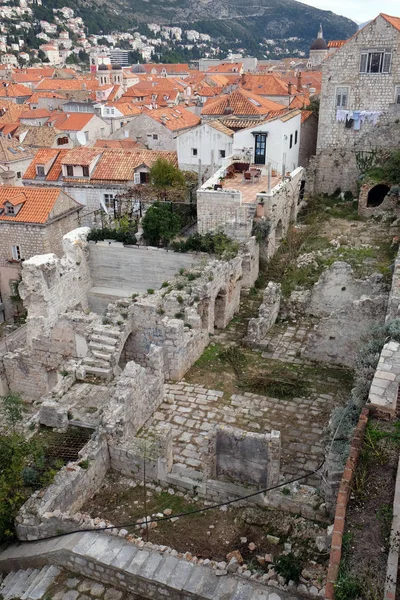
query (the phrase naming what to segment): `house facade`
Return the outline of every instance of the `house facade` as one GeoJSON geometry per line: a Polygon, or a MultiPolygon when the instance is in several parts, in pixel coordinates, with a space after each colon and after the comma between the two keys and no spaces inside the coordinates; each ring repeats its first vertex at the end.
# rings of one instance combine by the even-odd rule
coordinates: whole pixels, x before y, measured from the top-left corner
{"type": "Polygon", "coordinates": [[[189,170],[199,173],[203,176],[211,176],[215,170],[221,167],[224,159],[232,154],[233,140],[233,131],[216,120],[216,121],[205,122],[199,125],[181,133],[177,138],[177,148],[179,167],[182,170],[189,170]]]}
{"type": "Polygon", "coordinates": [[[308,173],[307,186],[310,193],[331,193],[339,187],[344,191],[350,190],[355,193],[360,172],[357,163],[358,152],[368,152],[380,147],[385,148],[398,146],[398,137],[390,135],[400,114],[400,18],[380,14],[324,60],[317,143],[317,155],[311,163],[308,173]]]}
{"type": "Polygon", "coordinates": [[[299,155],[301,131],[301,110],[295,110],[279,116],[272,117],[261,123],[236,132],[233,137],[233,152],[237,149],[247,154],[250,163],[254,163],[263,167],[270,164],[272,169],[281,173],[284,166],[284,172],[295,170],[299,165],[299,155]]]}
{"type": "Polygon", "coordinates": [[[78,214],[82,207],[72,198],[62,190],[56,188],[26,187],[22,188],[17,187],[0,186],[0,295],[2,299],[3,308],[1,317],[5,320],[11,319],[15,312],[15,306],[11,298],[16,295],[16,286],[19,280],[22,261],[36,255],[52,253],[62,257],[62,239],[65,234],[79,226],[78,214]]]}

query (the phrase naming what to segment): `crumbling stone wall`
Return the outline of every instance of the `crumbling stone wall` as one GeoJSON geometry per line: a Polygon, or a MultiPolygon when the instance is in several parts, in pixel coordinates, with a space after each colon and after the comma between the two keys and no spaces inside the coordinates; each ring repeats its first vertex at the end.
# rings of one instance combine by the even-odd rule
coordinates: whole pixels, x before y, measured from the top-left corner
{"type": "MultiPolygon", "coordinates": [[[[368,206],[368,200],[369,196],[379,184],[377,182],[367,181],[361,186],[358,203],[358,211],[360,215],[367,217],[379,215],[387,211],[391,211],[395,214],[400,215],[400,206],[398,203],[398,197],[386,195],[383,200],[382,203],[377,206],[368,206]]],[[[388,192],[389,190],[389,186],[385,186],[388,192]]]]}
{"type": "Polygon", "coordinates": [[[278,248],[282,240],[286,235],[290,224],[296,221],[299,208],[299,198],[301,183],[304,177],[305,172],[302,167],[299,167],[290,174],[290,179],[283,181],[273,188],[271,192],[257,195],[258,202],[263,202],[263,218],[267,220],[270,229],[267,239],[260,243],[260,251],[261,257],[267,260],[273,256],[278,248]]]}
{"type": "Polygon", "coordinates": [[[387,303],[387,295],[382,275],[376,274],[364,280],[357,280],[350,266],[346,263],[337,261],[322,274],[319,280],[314,286],[307,298],[304,310],[306,314],[321,317],[309,338],[303,355],[312,360],[327,362],[344,365],[350,367],[354,366],[359,345],[362,338],[373,325],[382,323],[385,318],[387,303]]]}
{"type": "Polygon", "coordinates": [[[275,323],[279,313],[281,300],[281,285],[271,281],[265,290],[263,296],[263,301],[259,308],[259,316],[256,318],[251,318],[249,321],[246,341],[250,345],[257,345],[257,343],[262,341],[270,329],[275,323]]]}
{"type": "Polygon", "coordinates": [[[110,466],[108,447],[105,436],[98,436],[97,439],[91,440],[80,452],[78,461],[69,464],[61,469],[56,476],[54,482],[43,491],[39,490],[32,495],[20,510],[16,520],[16,531],[19,540],[31,540],[56,534],[60,531],[66,532],[84,527],[83,517],[75,514],[99,489],[110,466]],[[88,468],[83,468],[77,463],[88,460],[88,468]]]}
{"type": "Polygon", "coordinates": [[[269,433],[262,434],[254,432],[250,432],[228,426],[218,425],[210,433],[206,452],[203,458],[206,479],[219,479],[255,485],[262,488],[274,485],[279,482],[281,445],[280,440],[280,432],[276,431],[269,433]]]}
{"type": "Polygon", "coordinates": [[[92,285],[88,259],[88,248],[86,239],[89,228],[80,228],[72,231],[64,236],[63,241],[64,256],[59,260],[54,254],[37,255],[24,262],[22,273],[23,280],[19,287],[21,297],[28,312],[27,325],[27,344],[31,345],[33,339],[46,334],[56,323],[60,315],[69,310],[79,309],[84,310],[88,308],[87,294],[92,285]]]}

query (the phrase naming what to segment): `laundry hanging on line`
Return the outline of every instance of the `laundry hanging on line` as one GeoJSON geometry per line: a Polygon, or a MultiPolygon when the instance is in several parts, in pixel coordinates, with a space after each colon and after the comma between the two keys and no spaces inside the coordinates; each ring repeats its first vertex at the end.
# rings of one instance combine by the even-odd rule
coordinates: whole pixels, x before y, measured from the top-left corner
{"type": "Polygon", "coordinates": [[[373,123],[371,124],[376,125],[380,116],[382,115],[382,111],[366,111],[368,110],[358,111],[339,109],[336,114],[336,122],[345,122],[347,127],[350,120],[354,120],[354,129],[359,130],[361,126],[364,122],[373,123]]]}

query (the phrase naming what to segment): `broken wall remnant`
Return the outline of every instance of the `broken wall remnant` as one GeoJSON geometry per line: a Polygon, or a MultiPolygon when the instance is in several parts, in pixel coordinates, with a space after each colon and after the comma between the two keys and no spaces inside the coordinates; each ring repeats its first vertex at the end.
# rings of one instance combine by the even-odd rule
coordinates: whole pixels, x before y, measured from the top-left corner
{"type": "Polygon", "coordinates": [[[277,283],[270,281],[263,294],[263,301],[259,308],[259,316],[256,318],[251,318],[249,321],[246,342],[251,346],[261,342],[270,329],[275,323],[279,313],[281,300],[281,285],[277,283]]]}
{"type": "Polygon", "coordinates": [[[264,487],[279,483],[281,443],[279,430],[263,434],[248,431],[228,426],[218,425],[210,433],[206,452],[203,458],[205,475],[209,479],[219,479],[264,487]]]}
{"type": "Polygon", "coordinates": [[[303,355],[308,359],[353,367],[355,363],[357,352],[361,339],[373,325],[379,324],[384,321],[387,307],[387,293],[382,274],[375,274],[366,279],[356,279],[351,266],[344,262],[337,261],[322,274],[320,278],[311,291],[311,295],[307,297],[307,305],[304,307],[306,314],[320,318],[309,338],[303,355]]]}
{"type": "Polygon", "coordinates": [[[400,344],[392,340],[383,347],[371,386],[368,400],[372,410],[381,415],[396,417],[400,380],[400,344]]]}

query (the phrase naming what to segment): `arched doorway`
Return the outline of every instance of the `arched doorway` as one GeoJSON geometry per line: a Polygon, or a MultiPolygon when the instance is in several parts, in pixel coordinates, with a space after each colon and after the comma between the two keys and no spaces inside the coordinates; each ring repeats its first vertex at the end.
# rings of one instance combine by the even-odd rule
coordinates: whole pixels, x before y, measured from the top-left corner
{"type": "Polygon", "coordinates": [[[370,208],[377,207],[381,205],[385,197],[389,193],[390,189],[387,185],[383,184],[378,184],[371,189],[368,193],[367,202],[367,207],[370,208]]]}

